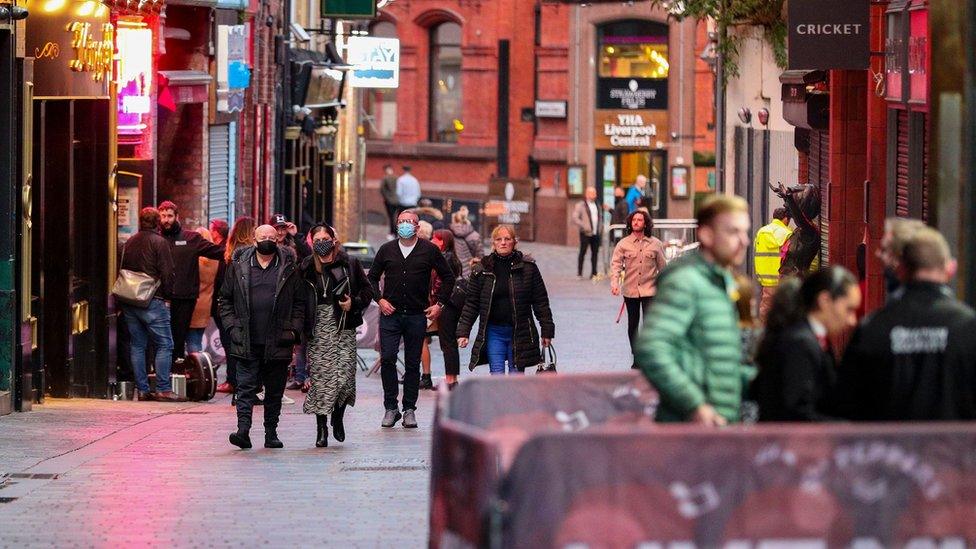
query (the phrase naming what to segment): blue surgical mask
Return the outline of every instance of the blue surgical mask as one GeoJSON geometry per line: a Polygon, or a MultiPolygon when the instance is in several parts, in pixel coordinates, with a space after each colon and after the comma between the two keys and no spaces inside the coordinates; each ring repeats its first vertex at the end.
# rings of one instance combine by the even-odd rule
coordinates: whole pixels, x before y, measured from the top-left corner
{"type": "Polygon", "coordinates": [[[413,223],[407,222],[402,222],[397,225],[397,232],[399,237],[404,239],[408,239],[413,237],[416,233],[416,228],[413,223]]]}

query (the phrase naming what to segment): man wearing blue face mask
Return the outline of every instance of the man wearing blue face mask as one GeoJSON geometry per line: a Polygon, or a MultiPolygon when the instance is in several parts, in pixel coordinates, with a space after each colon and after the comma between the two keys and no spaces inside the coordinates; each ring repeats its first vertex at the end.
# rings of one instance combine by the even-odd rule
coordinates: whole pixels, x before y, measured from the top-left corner
{"type": "Polygon", "coordinates": [[[406,210],[397,217],[397,239],[380,246],[368,276],[380,308],[381,374],[384,391],[385,414],[381,426],[392,427],[402,418],[405,429],[418,427],[415,412],[419,391],[421,352],[428,320],[435,320],[451,296],[454,284],[454,276],[445,258],[433,243],[416,237],[420,218],[414,211],[406,210]],[[402,339],[405,351],[405,371],[403,383],[402,415],[398,407],[399,387],[396,368],[397,357],[402,339]],[[436,271],[442,281],[435,305],[428,306],[432,271],[436,271]]]}

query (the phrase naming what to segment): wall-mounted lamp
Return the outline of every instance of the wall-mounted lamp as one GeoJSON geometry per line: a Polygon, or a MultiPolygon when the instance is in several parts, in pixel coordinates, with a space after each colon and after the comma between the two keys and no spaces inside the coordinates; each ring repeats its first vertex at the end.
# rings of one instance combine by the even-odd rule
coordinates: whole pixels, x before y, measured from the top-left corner
{"type": "Polygon", "coordinates": [[[6,20],[7,21],[14,21],[26,19],[28,17],[29,13],[27,9],[23,7],[10,4],[0,4],[0,21],[6,20]]]}
{"type": "Polygon", "coordinates": [[[751,123],[752,115],[751,110],[747,107],[743,107],[738,110],[738,117],[742,123],[747,124],[751,123]]]}
{"type": "Polygon", "coordinates": [[[757,118],[761,125],[767,126],[769,122],[769,110],[766,108],[761,108],[757,113],[757,118]]]}

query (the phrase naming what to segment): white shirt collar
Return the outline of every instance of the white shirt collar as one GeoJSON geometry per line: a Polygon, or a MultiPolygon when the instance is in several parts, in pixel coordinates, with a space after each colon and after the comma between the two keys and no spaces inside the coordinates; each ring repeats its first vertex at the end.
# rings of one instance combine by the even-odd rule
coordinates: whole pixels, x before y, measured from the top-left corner
{"type": "Polygon", "coordinates": [[[810,315],[807,319],[810,326],[814,333],[818,338],[822,338],[827,337],[827,330],[825,326],[810,315]]]}

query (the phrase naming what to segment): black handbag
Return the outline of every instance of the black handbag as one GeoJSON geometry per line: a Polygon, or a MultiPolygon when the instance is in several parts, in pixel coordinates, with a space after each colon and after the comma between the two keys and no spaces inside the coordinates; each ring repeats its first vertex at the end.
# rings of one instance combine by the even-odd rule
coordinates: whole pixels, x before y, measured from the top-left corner
{"type": "Polygon", "coordinates": [[[536,375],[547,374],[553,374],[557,373],[557,361],[556,352],[551,342],[549,346],[543,348],[543,362],[537,366],[536,375]]]}

